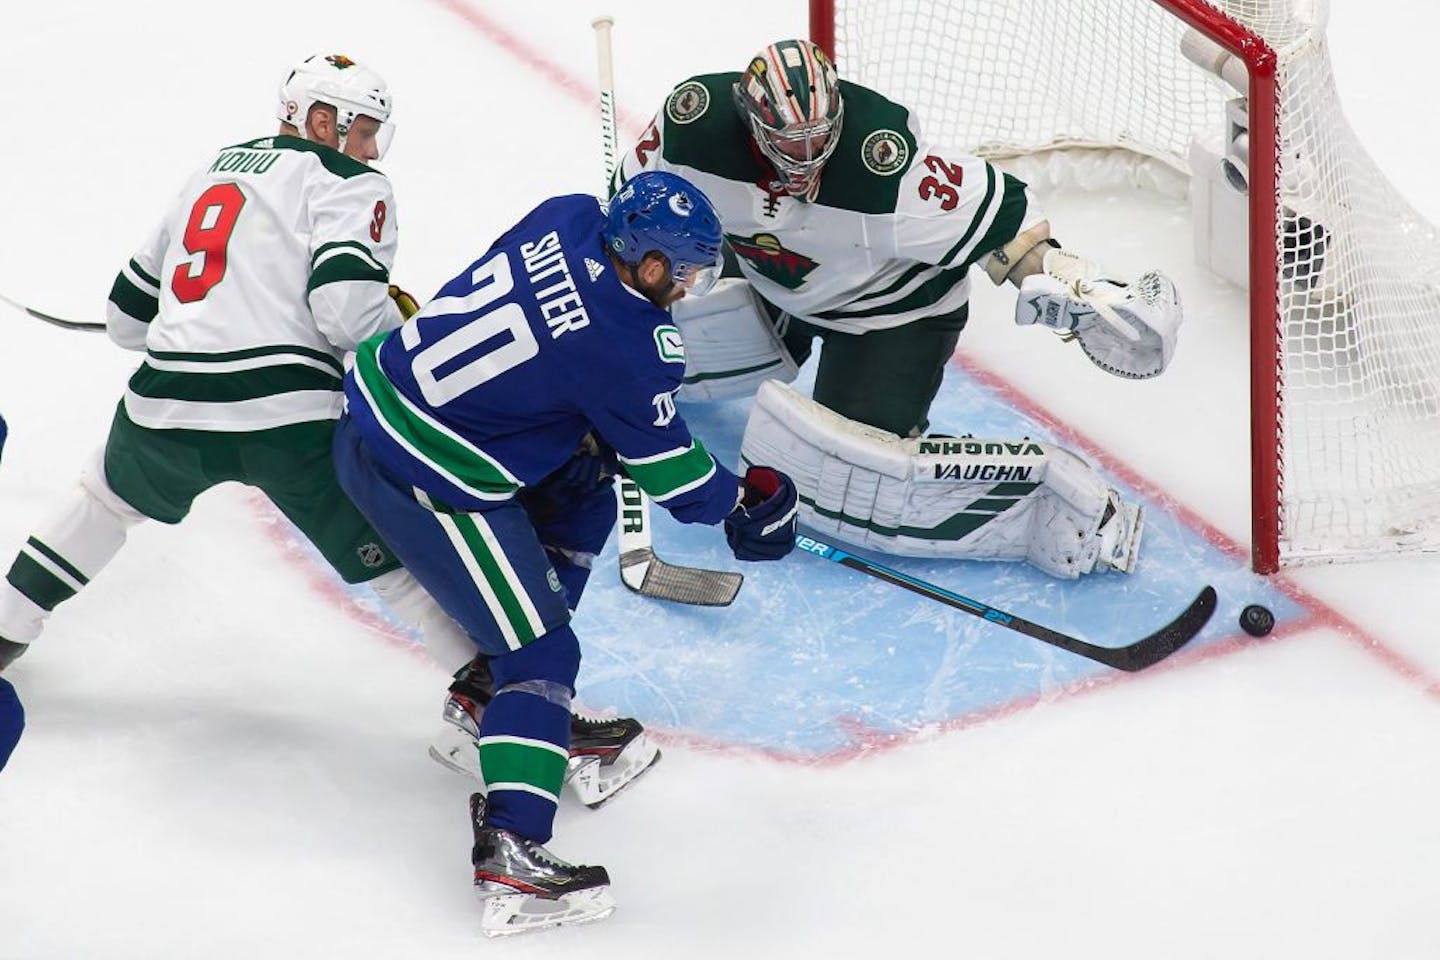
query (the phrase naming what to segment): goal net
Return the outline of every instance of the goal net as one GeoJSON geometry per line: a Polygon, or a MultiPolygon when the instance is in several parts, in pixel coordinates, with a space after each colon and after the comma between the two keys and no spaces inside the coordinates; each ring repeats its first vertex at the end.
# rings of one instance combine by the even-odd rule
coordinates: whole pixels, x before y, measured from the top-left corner
{"type": "MultiPolygon", "coordinates": [[[[1250,288],[1253,552],[1256,569],[1271,573],[1280,563],[1356,558],[1412,550],[1440,550],[1440,236],[1381,175],[1343,118],[1325,47],[1326,0],[811,0],[812,37],[834,53],[842,76],[885,93],[914,110],[932,140],[992,158],[1123,155],[1187,185],[1197,221],[1197,258],[1223,277],[1250,288]]],[[[1071,160],[1061,170],[1085,169],[1071,160]]]]}

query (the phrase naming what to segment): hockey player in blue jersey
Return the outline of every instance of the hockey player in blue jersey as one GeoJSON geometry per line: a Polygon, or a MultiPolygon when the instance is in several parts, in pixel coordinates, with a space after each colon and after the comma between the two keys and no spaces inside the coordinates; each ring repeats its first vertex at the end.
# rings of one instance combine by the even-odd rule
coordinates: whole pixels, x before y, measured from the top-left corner
{"type": "MultiPolygon", "coordinates": [[[[18,697],[12,685],[0,676],[0,769],[3,769],[20,737],[24,727],[24,713],[18,697]]],[[[3,450],[8,431],[4,418],[0,415],[0,456],[3,456],[3,450]]]]}
{"type": "Polygon", "coordinates": [[[716,276],[722,233],[712,205],[697,188],[671,173],[645,172],[623,185],[606,214],[594,197],[574,195],[548,199],[497,240],[403,327],[362,343],[345,382],[347,409],[335,432],[335,457],[340,483],[412,572],[490,658],[496,692],[480,718],[479,762],[489,795],[473,797],[475,887],[484,899],[483,930],[492,935],[602,918],[614,908],[604,867],[567,864],[546,851],[568,755],[570,708],[581,652],[569,619],[615,519],[609,473],[615,460],[650,496],[684,522],[723,524],[733,552],[742,560],[780,559],[793,547],[797,498],[790,479],[767,467],[752,467],[742,480],[718,463],[689,432],[673,403],[684,369],[684,346],[665,309],[688,291],[701,292],[716,276]]]}

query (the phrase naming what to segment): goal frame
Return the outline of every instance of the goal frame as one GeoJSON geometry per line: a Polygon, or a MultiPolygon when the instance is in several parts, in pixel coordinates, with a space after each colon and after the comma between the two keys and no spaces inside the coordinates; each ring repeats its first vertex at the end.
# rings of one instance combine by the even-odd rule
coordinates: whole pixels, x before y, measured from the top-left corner
{"type": "MultiPolygon", "coordinates": [[[[1148,0],[1206,36],[1244,63],[1249,74],[1248,111],[1250,146],[1248,209],[1249,219],[1249,271],[1251,510],[1251,562],[1256,573],[1273,574],[1279,569],[1283,482],[1282,390],[1283,326],[1281,321],[1279,280],[1283,254],[1280,236],[1278,57],[1261,37],[1201,0],[1148,0]]],[[[835,0],[808,0],[810,39],[833,57],[835,50],[835,0]]]]}

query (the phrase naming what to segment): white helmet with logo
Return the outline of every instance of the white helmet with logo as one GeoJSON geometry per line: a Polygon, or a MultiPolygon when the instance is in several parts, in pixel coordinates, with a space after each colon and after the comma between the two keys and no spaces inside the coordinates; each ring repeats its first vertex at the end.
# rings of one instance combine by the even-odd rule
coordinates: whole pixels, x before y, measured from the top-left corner
{"type": "Polygon", "coordinates": [[[288,73],[279,90],[278,118],[295,126],[301,137],[306,137],[306,122],[311,106],[318,102],[332,106],[337,112],[336,124],[342,152],[352,123],[360,115],[371,117],[382,126],[377,137],[378,151],[382,157],[393,135],[393,126],[388,121],[394,103],[385,81],[374,71],[341,54],[321,55],[308,56],[288,73]]]}

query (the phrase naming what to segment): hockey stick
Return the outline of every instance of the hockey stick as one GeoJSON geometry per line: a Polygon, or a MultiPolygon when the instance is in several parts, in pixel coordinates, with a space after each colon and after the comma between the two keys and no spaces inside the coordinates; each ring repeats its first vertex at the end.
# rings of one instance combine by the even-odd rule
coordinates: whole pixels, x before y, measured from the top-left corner
{"type": "MultiPolygon", "coordinates": [[[[649,517],[650,499],[630,477],[617,477],[617,507],[619,527],[620,576],[626,588],[647,597],[694,605],[725,606],[733,602],[743,582],[743,574],[679,566],[668,563],[655,555],[649,517]]],[[[605,182],[602,197],[608,195],[618,156],[611,40],[612,17],[600,16],[591,21],[596,38],[600,100],[601,143],[605,182]]]]}
{"type": "Polygon", "coordinates": [[[27,306],[12,299],[0,292],[0,300],[12,307],[42,321],[65,329],[95,332],[103,332],[106,328],[105,322],[70,320],[54,316],[27,306]]]}
{"type": "Polygon", "coordinates": [[[872,561],[863,558],[809,537],[797,534],[796,545],[800,550],[854,569],[1017,632],[1118,670],[1133,672],[1147,668],[1167,658],[1195,637],[1208,621],[1216,608],[1217,596],[1213,586],[1205,586],[1197,597],[1179,616],[1157,631],[1137,641],[1121,647],[1104,647],[1075,638],[872,561]]]}

